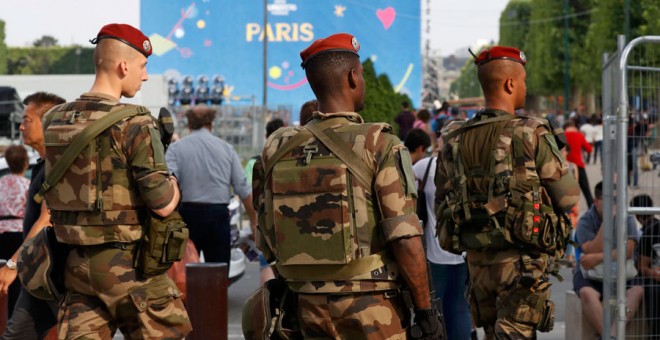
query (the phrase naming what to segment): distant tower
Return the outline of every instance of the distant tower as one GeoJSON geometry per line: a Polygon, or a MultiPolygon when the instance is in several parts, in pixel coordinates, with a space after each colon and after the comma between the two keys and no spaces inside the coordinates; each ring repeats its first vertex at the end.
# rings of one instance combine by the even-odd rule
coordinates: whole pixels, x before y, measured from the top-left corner
{"type": "Polygon", "coordinates": [[[439,51],[431,51],[430,43],[431,29],[431,8],[432,0],[426,0],[425,17],[424,31],[425,29],[424,50],[422,56],[422,84],[421,103],[423,107],[432,107],[435,100],[442,100],[439,86],[442,69],[442,60],[439,51]]]}

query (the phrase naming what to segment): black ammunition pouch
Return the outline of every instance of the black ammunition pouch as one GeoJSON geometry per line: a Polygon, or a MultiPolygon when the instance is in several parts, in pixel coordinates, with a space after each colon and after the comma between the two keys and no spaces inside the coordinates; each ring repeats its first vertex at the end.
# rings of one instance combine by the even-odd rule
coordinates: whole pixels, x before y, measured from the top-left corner
{"type": "Polygon", "coordinates": [[[171,267],[173,263],[182,259],[185,253],[186,246],[189,235],[189,231],[179,212],[175,211],[166,217],[161,217],[150,211],[146,224],[147,229],[144,237],[141,242],[136,259],[136,267],[145,277],[155,276],[164,273],[171,267]]]}

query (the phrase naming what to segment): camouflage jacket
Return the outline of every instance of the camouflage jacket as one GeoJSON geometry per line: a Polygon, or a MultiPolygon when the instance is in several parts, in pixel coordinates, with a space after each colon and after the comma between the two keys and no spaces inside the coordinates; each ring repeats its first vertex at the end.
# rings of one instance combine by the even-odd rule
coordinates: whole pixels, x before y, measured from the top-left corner
{"type": "MultiPolygon", "coordinates": [[[[540,193],[540,203],[552,207],[555,211],[562,212],[567,210],[577,203],[580,194],[578,186],[574,179],[568,172],[568,164],[562,156],[546,121],[536,118],[528,117],[524,118],[514,118],[508,123],[501,123],[515,126],[512,134],[522,141],[522,145],[515,145],[506,134],[500,134],[496,123],[486,124],[472,128],[460,134],[460,141],[457,145],[461,152],[461,161],[466,173],[477,170],[487,168],[492,154],[496,157],[504,157],[503,145],[511,145],[523,149],[523,159],[513,159],[514,163],[525,165],[518,167],[514,167],[514,172],[524,168],[525,174],[511,174],[510,181],[523,178],[539,187],[540,193]],[[496,145],[484,145],[488,140],[495,141],[496,145]]],[[[439,225],[443,225],[443,220],[449,217],[443,215],[447,196],[452,194],[453,186],[448,174],[447,165],[455,155],[449,139],[445,144],[440,154],[435,178],[436,190],[436,209],[439,225]]],[[[485,184],[483,180],[466,175],[465,182],[468,188],[480,188],[482,192],[488,192],[488,188],[482,188],[485,184]]],[[[453,121],[443,128],[443,139],[451,132],[463,125],[465,121],[453,121]]],[[[484,119],[489,115],[496,117],[509,113],[496,110],[487,110],[472,118],[476,120],[484,119]]],[[[509,192],[507,196],[514,197],[529,194],[526,192],[513,193],[509,192]]],[[[506,185],[501,187],[496,184],[496,188],[490,189],[496,192],[505,188],[510,183],[502,183],[506,185]]],[[[495,168],[496,173],[503,172],[495,168]]],[[[468,191],[467,195],[475,194],[468,191]]]]}
{"type": "MultiPolygon", "coordinates": [[[[156,120],[147,112],[143,114],[124,119],[103,132],[85,149],[59,182],[46,195],[46,202],[51,210],[53,224],[58,240],[70,244],[92,245],[110,242],[131,242],[141,239],[144,233],[142,223],[146,217],[147,209],[160,209],[170,203],[174,194],[171,184],[156,120]]],[[[79,124],[84,124],[87,119],[96,119],[124,108],[137,106],[119,103],[115,98],[98,93],[85,93],[74,102],[62,104],[51,109],[44,117],[44,130],[46,149],[46,175],[59,158],[70,141],[75,135],[69,132],[79,124]]]]}
{"type": "MultiPolygon", "coordinates": [[[[362,161],[375,171],[371,187],[366,188],[351,176],[347,182],[349,198],[333,199],[331,193],[314,191],[324,181],[336,182],[322,166],[304,167],[305,149],[311,147],[319,150],[312,156],[321,159],[330,154],[326,147],[312,136],[281,158],[276,167],[286,159],[298,162],[295,171],[302,171],[278,187],[273,189],[273,171],[266,177],[264,173],[270,158],[291,138],[302,131],[305,127],[291,127],[279,129],[269,137],[263,151],[261,161],[256,163],[253,172],[253,204],[259,215],[257,242],[267,259],[275,261],[281,275],[286,278],[292,290],[305,293],[347,293],[365,291],[387,290],[399,287],[403,281],[391,253],[391,240],[423,234],[415,211],[416,199],[416,189],[408,152],[386,123],[364,124],[362,118],[356,113],[327,113],[315,112],[313,121],[326,123],[356,155],[362,155],[362,161]],[[384,265],[367,272],[355,273],[330,280],[313,280],[293,279],[287,273],[296,273],[306,267],[323,273],[338,272],[355,261],[367,258],[375,254],[384,254],[384,265]],[[319,240],[334,237],[338,233],[347,233],[346,244],[347,263],[341,264],[344,259],[333,252],[325,252],[319,240]],[[278,200],[278,193],[311,194],[313,198],[309,203],[301,203],[297,198],[278,200]],[[276,226],[270,225],[266,216],[269,213],[287,215],[291,218],[276,226]],[[337,226],[342,224],[341,220],[350,220],[344,230],[337,231],[337,226]],[[309,258],[319,259],[318,264],[302,265],[309,258]],[[341,204],[340,213],[330,211],[341,204]]],[[[347,167],[336,158],[328,167],[347,167]]]]}

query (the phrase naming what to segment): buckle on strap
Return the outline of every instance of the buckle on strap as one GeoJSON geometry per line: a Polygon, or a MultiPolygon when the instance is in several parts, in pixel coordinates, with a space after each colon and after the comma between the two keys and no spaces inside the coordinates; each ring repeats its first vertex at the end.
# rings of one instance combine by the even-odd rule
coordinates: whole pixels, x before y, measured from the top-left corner
{"type": "Polygon", "coordinates": [[[318,147],[315,143],[310,145],[306,145],[303,150],[303,153],[306,155],[304,160],[303,161],[304,165],[308,165],[311,161],[312,155],[318,152],[318,147]]]}

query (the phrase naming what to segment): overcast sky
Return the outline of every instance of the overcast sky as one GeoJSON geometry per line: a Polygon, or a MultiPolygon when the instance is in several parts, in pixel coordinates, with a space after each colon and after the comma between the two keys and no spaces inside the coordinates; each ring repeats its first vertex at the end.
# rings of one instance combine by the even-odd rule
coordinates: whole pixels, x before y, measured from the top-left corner
{"type": "MultiPolygon", "coordinates": [[[[32,42],[44,35],[54,36],[61,45],[78,44],[87,45],[90,38],[94,37],[103,24],[113,22],[121,22],[138,26],[140,15],[139,0],[22,0],[16,1],[0,0],[0,17],[5,23],[6,43],[10,46],[31,46],[32,42]]],[[[431,3],[430,17],[431,21],[430,33],[430,44],[432,49],[440,49],[442,55],[447,55],[465,47],[474,45],[478,41],[497,41],[500,14],[510,0],[422,0],[422,48],[425,44],[426,32],[426,8],[427,2],[431,3]]]]}

